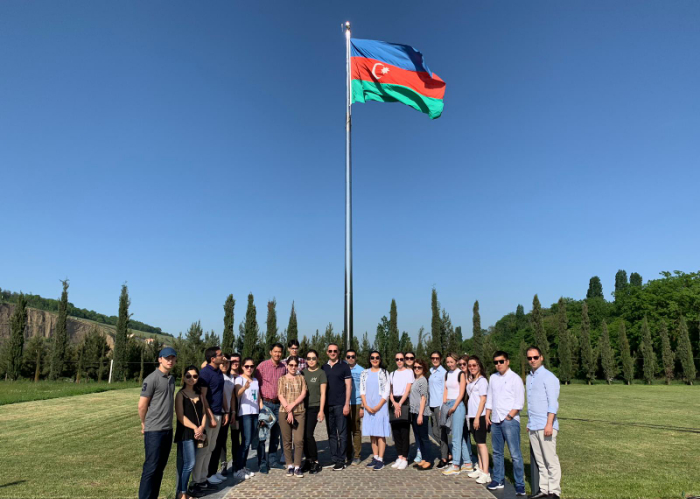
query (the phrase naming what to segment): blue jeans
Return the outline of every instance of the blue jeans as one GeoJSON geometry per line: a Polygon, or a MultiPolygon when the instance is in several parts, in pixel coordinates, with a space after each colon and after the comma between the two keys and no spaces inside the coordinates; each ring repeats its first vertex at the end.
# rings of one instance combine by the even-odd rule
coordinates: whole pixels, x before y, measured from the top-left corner
{"type": "MultiPolygon", "coordinates": [[[[453,460],[452,461],[453,465],[457,466],[461,466],[462,462],[467,463],[471,463],[471,450],[467,443],[463,437],[463,431],[466,414],[466,409],[463,403],[460,401],[452,416],[452,434],[451,443],[453,460]]],[[[454,406],[455,401],[447,401],[450,403],[450,407],[454,406]]]]}
{"type": "Polygon", "coordinates": [[[465,420],[465,424],[463,426],[463,437],[465,440],[467,445],[468,453],[467,455],[470,457],[470,462],[474,464],[474,465],[478,465],[478,456],[475,455],[473,451],[468,423],[465,420]]]}
{"type": "Polygon", "coordinates": [[[158,499],[164,470],[166,466],[172,445],[173,437],[173,431],[172,429],[160,431],[145,431],[144,438],[145,457],[139,489],[139,499],[158,499]]]}
{"type": "MultiPolygon", "coordinates": [[[[241,437],[241,443],[238,449],[238,453],[236,457],[235,467],[235,471],[238,471],[246,467],[249,451],[252,443],[254,439],[254,435],[258,428],[258,414],[251,414],[249,415],[243,415],[239,417],[239,426],[241,437]]],[[[260,462],[261,457],[258,453],[258,465],[260,462]]]]}
{"type": "Polygon", "coordinates": [[[493,423],[491,426],[491,433],[493,453],[493,480],[499,483],[504,483],[505,476],[504,455],[504,444],[507,444],[512,458],[513,468],[516,487],[524,487],[524,466],[520,446],[520,422],[514,419],[510,421],[505,420],[500,423],[493,423]]]}
{"type": "Polygon", "coordinates": [[[423,422],[419,426],[417,420],[418,414],[412,413],[410,414],[411,420],[411,424],[413,429],[415,441],[417,446],[417,454],[421,456],[423,461],[432,462],[431,452],[429,438],[429,431],[430,423],[429,416],[423,416],[423,422]]]}
{"type": "MultiPolygon", "coordinates": [[[[268,439],[269,441],[269,457],[267,452],[265,452],[265,442],[263,441],[258,444],[258,462],[260,466],[264,465],[268,467],[268,468],[274,464],[276,460],[276,454],[278,445],[280,438],[280,429],[279,424],[277,421],[270,430],[268,439]]],[[[279,412],[280,404],[263,401],[263,405],[269,408],[273,413],[278,420],[279,418],[279,412]]]]}
{"type": "Polygon", "coordinates": [[[196,449],[195,440],[184,440],[186,441],[177,442],[177,492],[186,493],[190,476],[195,464],[196,456],[196,449]]]}
{"type": "Polygon", "coordinates": [[[343,414],[343,405],[334,405],[327,408],[328,431],[331,461],[337,464],[345,464],[345,460],[347,443],[347,418],[343,414]]]}

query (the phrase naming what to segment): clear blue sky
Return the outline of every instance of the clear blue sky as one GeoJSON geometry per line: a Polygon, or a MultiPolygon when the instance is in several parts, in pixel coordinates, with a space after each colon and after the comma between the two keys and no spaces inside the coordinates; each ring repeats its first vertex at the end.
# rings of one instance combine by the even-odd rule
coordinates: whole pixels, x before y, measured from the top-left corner
{"type": "Polygon", "coordinates": [[[247,292],[254,294],[263,330],[267,300],[276,297],[280,327],[285,328],[292,300],[296,301],[301,333],[309,334],[331,322],[342,330],[344,247],[344,42],[339,23],[350,19],[354,36],[410,44],[422,51],[431,69],[447,82],[444,115],[435,121],[403,105],[372,103],[354,105],[354,234],[355,334],[373,333],[393,298],[398,300],[399,327],[415,337],[420,326],[430,327],[430,291],[434,285],[453,322],[471,335],[472,303],[479,298],[485,328],[520,303],[529,311],[535,292],[546,307],[562,295],[583,298],[591,275],[600,275],[607,297],[619,267],[652,279],[662,270],[697,271],[699,250],[700,116],[700,1],[450,1],[431,5],[419,2],[41,1],[0,1],[0,178],[2,209],[0,287],[58,298],[61,278],[70,278],[70,301],[81,307],[116,315],[121,283],[128,281],[134,318],[176,334],[195,320],[221,333],[225,296],[235,294],[237,324],[243,319],[247,292]]]}

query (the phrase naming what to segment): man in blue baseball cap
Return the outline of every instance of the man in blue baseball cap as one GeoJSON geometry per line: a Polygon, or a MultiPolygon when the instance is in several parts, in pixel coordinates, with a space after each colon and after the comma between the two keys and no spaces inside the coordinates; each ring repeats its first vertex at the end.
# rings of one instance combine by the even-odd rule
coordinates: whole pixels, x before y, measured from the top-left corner
{"type": "Polygon", "coordinates": [[[139,490],[139,499],[158,499],[164,470],[166,466],[171,449],[173,438],[173,430],[172,425],[174,404],[175,378],[170,373],[175,364],[177,355],[175,350],[169,346],[159,352],[158,361],[159,367],[144,379],[138,406],[138,410],[141,421],[141,431],[144,436],[145,458],[139,490]]]}

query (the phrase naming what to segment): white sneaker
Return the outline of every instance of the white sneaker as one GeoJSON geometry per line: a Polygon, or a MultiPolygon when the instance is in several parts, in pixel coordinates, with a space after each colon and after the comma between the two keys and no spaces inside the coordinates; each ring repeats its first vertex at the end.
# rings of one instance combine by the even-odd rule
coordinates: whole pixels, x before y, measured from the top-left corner
{"type": "Polygon", "coordinates": [[[245,473],[246,475],[246,479],[247,479],[251,478],[255,476],[254,472],[247,468],[244,468],[245,473]]]}
{"type": "Polygon", "coordinates": [[[471,478],[479,478],[479,477],[482,473],[480,469],[478,468],[468,473],[467,476],[471,478]]]}
{"type": "Polygon", "coordinates": [[[391,468],[398,468],[402,461],[397,459],[391,466],[391,468]]]}
{"type": "Polygon", "coordinates": [[[477,478],[476,483],[484,485],[490,483],[491,481],[491,477],[489,473],[485,473],[481,472],[480,476],[477,478]]]}
{"type": "Polygon", "coordinates": [[[397,469],[401,470],[406,469],[408,465],[408,462],[405,458],[403,461],[402,459],[397,467],[397,469]]]}
{"type": "Polygon", "coordinates": [[[223,482],[223,479],[220,479],[217,473],[216,475],[212,475],[212,476],[207,478],[207,481],[212,484],[217,485],[223,482]]]}

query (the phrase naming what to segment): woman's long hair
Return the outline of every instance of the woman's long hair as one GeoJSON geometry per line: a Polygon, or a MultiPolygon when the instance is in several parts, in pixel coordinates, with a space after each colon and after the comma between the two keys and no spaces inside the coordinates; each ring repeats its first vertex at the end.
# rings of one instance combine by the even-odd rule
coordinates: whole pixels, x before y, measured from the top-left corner
{"type": "MultiPolygon", "coordinates": [[[[189,371],[195,371],[199,377],[199,369],[194,365],[189,365],[184,371],[182,382],[182,386],[180,390],[181,392],[186,386],[185,378],[189,371]]],[[[195,393],[200,394],[201,392],[201,386],[198,379],[196,383],[192,387],[195,393]]]]}

